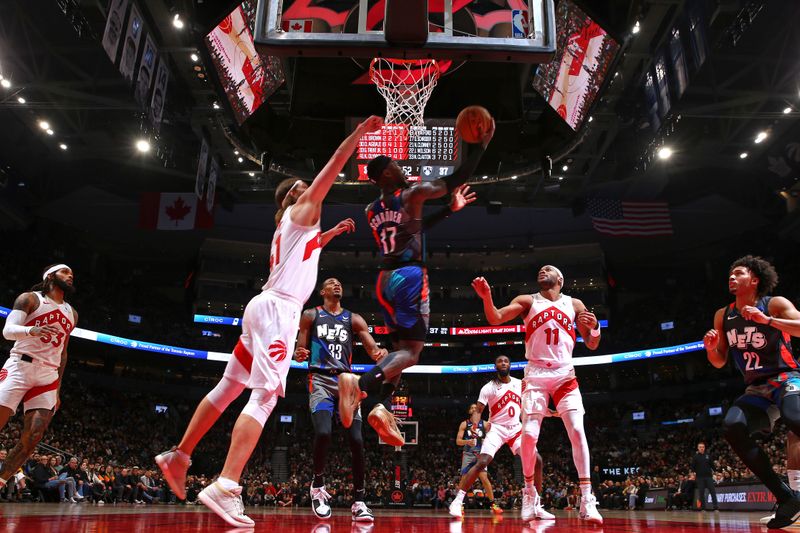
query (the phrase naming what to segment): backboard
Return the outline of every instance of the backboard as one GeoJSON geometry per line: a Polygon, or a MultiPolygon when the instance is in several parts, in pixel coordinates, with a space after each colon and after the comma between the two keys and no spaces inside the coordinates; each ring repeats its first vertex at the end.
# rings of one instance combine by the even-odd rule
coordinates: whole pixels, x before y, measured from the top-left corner
{"type": "MultiPolygon", "coordinates": [[[[397,420],[398,429],[399,429],[405,440],[405,445],[419,445],[418,426],[418,421],[409,421],[397,420]]],[[[380,444],[387,444],[379,436],[378,440],[380,444]]]]}
{"type": "Polygon", "coordinates": [[[555,14],[553,0],[429,0],[429,33],[427,43],[421,47],[389,45],[383,34],[386,0],[259,0],[255,24],[255,44],[265,54],[279,56],[331,57],[356,57],[361,58],[384,57],[415,59],[449,59],[479,61],[505,61],[521,63],[539,63],[551,61],[555,50],[555,14]]]}

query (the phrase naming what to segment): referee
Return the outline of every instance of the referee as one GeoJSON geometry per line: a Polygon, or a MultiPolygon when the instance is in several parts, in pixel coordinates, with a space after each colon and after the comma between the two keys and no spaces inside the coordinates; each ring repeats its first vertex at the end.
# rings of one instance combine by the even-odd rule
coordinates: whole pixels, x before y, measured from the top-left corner
{"type": "Polygon", "coordinates": [[[697,452],[692,459],[691,464],[691,469],[696,475],[696,480],[699,499],[700,497],[700,509],[706,511],[706,503],[705,490],[708,489],[711,495],[714,511],[718,511],[718,504],[713,475],[713,470],[711,461],[706,451],[706,443],[700,442],[697,447],[697,452]]]}

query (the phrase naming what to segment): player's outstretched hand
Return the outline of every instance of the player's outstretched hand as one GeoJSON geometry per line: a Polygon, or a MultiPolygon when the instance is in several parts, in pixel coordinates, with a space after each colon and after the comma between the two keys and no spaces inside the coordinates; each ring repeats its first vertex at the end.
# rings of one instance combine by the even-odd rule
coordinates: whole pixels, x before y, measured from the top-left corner
{"type": "Polygon", "coordinates": [[[355,231],[355,223],[352,218],[348,218],[341,221],[333,228],[336,236],[340,235],[343,233],[351,233],[355,231]]]}
{"type": "Polygon", "coordinates": [[[756,307],[747,305],[743,307],[741,311],[742,317],[746,320],[752,321],[761,324],[765,324],[769,321],[769,317],[756,307]]]}
{"type": "Polygon", "coordinates": [[[310,351],[303,347],[296,347],[294,355],[294,360],[301,363],[306,361],[310,355],[310,351]]]}
{"type": "Polygon", "coordinates": [[[719,344],[719,335],[717,329],[710,329],[705,335],[703,340],[705,349],[708,351],[716,350],[719,344]]]}
{"type": "Polygon", "coordinates": [[[383,358],[387,356],[389,352],[386,348],[380,348],[378,351],[371,355],[372,359],[377,363],[381,361],[383,358]]]}
{"type": "Polygon", "coordinates": [[[481,137],[480,141],[483,147],[486,148],[493,137],[495,130],[495,122],[493,118],[492,119],[491,124],[488,130],[484,132],[481,132],[481,137]]]}
{"type": "Polygon", "coordinates": [[[464,184],[458,187],[452,192],[450,204],[450,209],[452,212],[456,212],[462,209],[467,205],[475,201],[477,197],[475,192],[471,192],[469,185],[464,184]]]}
{"type": "Polygon", "coordinates": [[[379,130],[383,126],[384,122],[383,118],[373,115],[368,118],[358,126],[363,133],[370,133],[379,130]]]}
{"type": "Polygon", "coordinates": [[[483,277],[478,277],[473,280],[471,285],[477,294],[481,299],[485,299],[491,295],[491,288],[487,280],[483,277]]]}
{"type": "Polygon", "coordinates": [[[32,336],[48,336],[57,335],[61,330],[55,326],[51,325],[42,325],[44,326],[32,327],[29,333],[32,336]]]}
{"type": "Polygon", "coordinates": [[[584,310],[579,313],[576,319],[578,325],[586,327],[590,329],[594,329],[598,326],[598,321],[595,314],[587,310],[584,310]]]}

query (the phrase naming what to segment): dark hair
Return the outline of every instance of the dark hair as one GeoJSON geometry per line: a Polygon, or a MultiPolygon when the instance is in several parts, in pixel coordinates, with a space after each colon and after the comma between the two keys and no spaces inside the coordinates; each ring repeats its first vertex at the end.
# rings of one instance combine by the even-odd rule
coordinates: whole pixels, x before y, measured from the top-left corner
{"type": "Polygon", "coordinates": [[[392,161],[390,157],[383,155],[381,155],[374,158],[368,163],[367,168],[367,174],[370,180],[375,181],[378,179],[386,168],[392,161]]]}
{"type": "MultiPolygon", "coordinates": [[[[32,286],[30,289],[31,292],[40,292],[44,295],[51,291],[54,285],[53,274],[47,277],[47,278],[32,286]]],[[[54,263],[47,266],[42,270],[42,274],[54,266],[58,265],[58,263],[54,263]]]]}
{"type": "Polygon", "coordinates": [[[278,209],[275,216],[276,226],[280,221],[284,212],[283,203],[288,193],[298,180],[295,178],[286,178],[280,182],[276,188],[275,195],[275,199],[278,209]]]}
{"type": "MultiPolygon", "coordinates": [[[[496,356],[494,361],[496,365],[498,359],[502,357],[508,358],[508,356],[504,354],[499,354],[501,355],[496,356]]],[[[510,362],[510,359],[509,360],[510,362]]]]}
{"type": "Polygon", "coordinates": [[[758,278],[759,281],[757,293],[760,297],[771,293],[777,285],[779,280],[778,275],[773,266],[766,260],[758,256],[747,255],[734,261],[729,270],[730,273],[737,267],[746,267],[754,277],[758,278]]]}

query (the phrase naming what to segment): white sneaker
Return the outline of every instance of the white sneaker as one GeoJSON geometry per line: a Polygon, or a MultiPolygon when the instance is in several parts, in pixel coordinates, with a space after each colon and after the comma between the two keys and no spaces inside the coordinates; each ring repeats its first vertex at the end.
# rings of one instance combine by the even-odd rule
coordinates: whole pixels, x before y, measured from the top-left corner
{"type": "Polygon", "coordinates": [[[537,495],[534,500],[534,512],[533,517],[537,520],[553,520],[557,517],[551,513],[545,510],[541,503],[541,498],[537,495]]]}
{"type": "Polygon", "coordinates": [[[374,522],[374,516],[371,510],[366,505],[364,502],[358,501],[359,502],[354,502],[351,508],[352,520],[356,522],[374,522]]]}
{"type": "Polygon", "coordinates": [[[98,500],[97,503],[97,505],[105,505],[105,502],[102,500],[98,500]]]}
{"type": "Polygon", "coordinates": [[[455,499],[451,503],[449,507],[449,514],[454,517],[459,518],[463,518],[463,501],[455,499]]]}
{"type": "Polygon", "coordinates": [[[597,501],[594,495],[591,495],[581,498],[579,517],[582,520],[601,525],[603,524],[603,519],[597,509],[597,501]]]}
{"type": "Polygon", "coordinates": [[[255,523],[253,520],[244,514],[244,506],[241,497],[242,487],[238,486],[231,490],[227,490],[218,482],[214,482],[201,491],[198,496],[198,500],[208,507],[229,524],[235,527],[253,527],[255,523]]]}
{"type": "Polygon", "coordinates": [[[332,497],[326,492],[324,485],[318,488],[312,487],[310,489],[310,493],[312,506],[312,510],[317,517],[321,519],[326,519],[330,518],[332,514],[332,510],[327,501],[332,497]]]}
{"type": "Polygon", "coordinates": [[[526,488],[523,488],[522,507],[521,512],[521,516],[522,520],[526,522],[531,520],[534,518],[535,508],[535,498],[533,493],[534,492],[526,488]]]}

